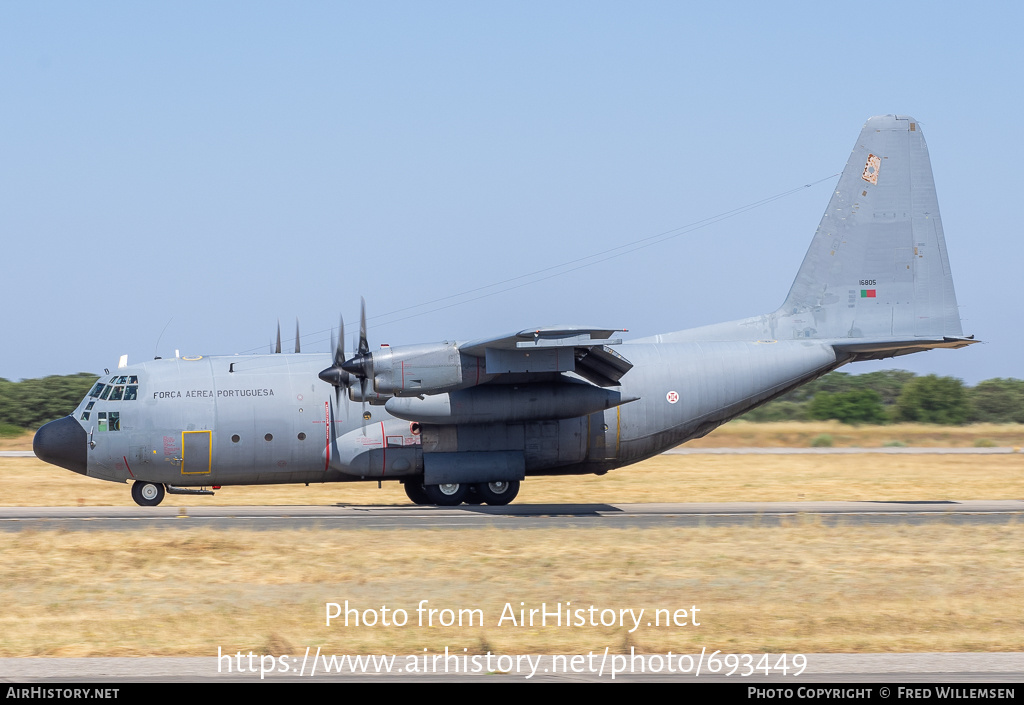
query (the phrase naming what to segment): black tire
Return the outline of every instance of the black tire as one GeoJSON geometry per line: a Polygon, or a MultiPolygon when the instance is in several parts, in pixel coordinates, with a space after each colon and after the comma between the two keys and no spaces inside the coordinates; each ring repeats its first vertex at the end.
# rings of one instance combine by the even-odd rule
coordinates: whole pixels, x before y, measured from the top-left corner
{"type": "Polygon", "coordinates": [[[163,484],[139,481],[135,481],[132,486],[131,490],[132,498],[139,506],[156,506],[161,503],[165,495],[165,488],[163,484]]]}
{"type": "Polygon", "coordinates": [[[480,483],[476,486],[477,496],[489,505],[496,506],[503,506],[509,504],[518,494],[520,487],[520,481],[507,481],[503,482],[480,483]]]}
{"type": "Polygon", "coordinates": [[[426,493],[423,486],[420,482],[411,480],[404,483],[404,488],[408,498],[416,505],[423,505],[432,504],[426,493]]]}
{"type": "Polygon", "coordinates": [[[468,485],[451,483],[453,484],[431,485],[423,486],[430,504],[434,504],[440,506],[456,506],[462,503],[468,492],[468,485]]]}

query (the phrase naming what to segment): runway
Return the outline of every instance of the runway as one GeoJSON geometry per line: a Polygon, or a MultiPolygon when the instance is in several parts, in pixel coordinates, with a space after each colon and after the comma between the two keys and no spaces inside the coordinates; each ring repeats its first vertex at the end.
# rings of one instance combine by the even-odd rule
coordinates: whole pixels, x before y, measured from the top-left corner
{"type": "MultiPolygon", "coordinates": [[[[260,660],[256,659],[255,671],[242,673],[228,671],[223,660],[214,657],[146,658],[0,658],[0,682],[29,683],[131,683],[304,682],[365,682],[369,681],[416,682],[676,682],[703,683],[766,683],[795,689],[819,683],[894,684],[935,683],[986,683],[1019,684],[1024,678],[1024,653],[821,654],[806,654],[806,668],[798,675],[752,673],[744,677],[741,669],[728,676],[725,669],[718,673],[669,673],[664,668],[658,673],[618,673],[614,679],[606,672],[554,673],[543,665],[536,672],[420,673],[404,672],[400,669],[385,673],[349,667],[330,673],[305,674],[269,672],[261,679],[260,660]]],[[[542,665],[551,662],[552,656],[534,657],[542,665]]]]}
{"type": "Polygon", "coordinates": [[[897,524],[939,522],[954,524],[1006,524],[1024,519],[1024,500],[773,502],[622,504],[514,504],[502,507],[464,505],[452,508],[408,505],[246,506],[204,506],[175,502],[173,496],[160,507],[0,507],[0,530],[137,530],[142,525],[163,528],[238,528],[254,530],[317,528],[336,530],[377,530],[451,528],[471,529],[492,527],[505,529],[570,528],[628,528],[746,526],[778,526],[800,522],[820,522],[825,525],[897,524]]]}

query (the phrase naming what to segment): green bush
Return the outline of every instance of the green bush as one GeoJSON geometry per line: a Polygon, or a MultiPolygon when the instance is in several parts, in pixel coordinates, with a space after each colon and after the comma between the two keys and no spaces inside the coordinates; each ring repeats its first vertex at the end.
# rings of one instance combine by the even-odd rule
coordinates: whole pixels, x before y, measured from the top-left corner
{"type": "Polygon", "coordinates": [[[971,405],[971,421],[993,423],[1024,423],[1024,380],[995,378],[983,381],[970,390],[968,395],[971,405]]]}
{"type": "Polygon", "coordinates": [[[889,419],[882,404],[881,397],[877,392],[867,388],[835,393],[818,392],[811,401],[808,413],[810,418],[820,420],[835,419],[848,424],[885,424],[889,419]]]}
{"type": "Polygon", "coordinates": [[[7,423],[0,423],[0,438],[10,438],[19,436],[25,433],[26,429],[7,423]]]}
{"type": "Polygon", "coordinates": [[[922,377],[917,377],[906,384],[897,402],[897,418],[901,421],[930,423],[948,425],[960,425],[966,423],[972,413],[965,389],[961,380],[950,377],[939,377],[934,374],[922,377]]]}

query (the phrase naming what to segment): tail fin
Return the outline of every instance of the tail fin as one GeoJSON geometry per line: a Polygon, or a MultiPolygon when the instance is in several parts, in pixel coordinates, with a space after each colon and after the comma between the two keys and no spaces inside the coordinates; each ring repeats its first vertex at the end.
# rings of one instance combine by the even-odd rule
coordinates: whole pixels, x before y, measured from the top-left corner
{"type": "Polygon", "coordinates": [[[913,117],[888,115],[870,118],[863,128],[785,302],[773,316],[780,325],[787,318],[793,326],[779,325],[779,337],[846,339],[883,342],[963,339],[962,331],[927,148],[919,125],[913,117]]]}
{"type": "Polygon", "coordinates": [[[649,340],[660,342],[811,339],[828,341],[846,362],[861,359],[883,358],[939,347],[959,348],[977,341],[963,336],[928,154],[919,124],[912,117],[887,115],[870,118],[864,126],[784,304],[773,313],[655,336],[649,340]]]}

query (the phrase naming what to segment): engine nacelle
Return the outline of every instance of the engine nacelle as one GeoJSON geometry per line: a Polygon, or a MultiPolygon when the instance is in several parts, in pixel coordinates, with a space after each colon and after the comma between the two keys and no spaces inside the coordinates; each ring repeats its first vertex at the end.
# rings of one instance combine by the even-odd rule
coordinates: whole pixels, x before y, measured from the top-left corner
{"type": "Polygon", "coordinates": [[[408,396],[436,394],[461,387],[465,378],[474,384],[491,378],[483,372],[484,362],[477,357],[461,355],[455,342],[447,342],[381,348],[372,353],[373,387],[378,394],[392,396],[408,396]]]}
{"type": "Polygon", "coordinates": [[[513,423],[564,419],[584,416],[636,400],[636,397],[625,397],[619,392],[585,384],[561,382],[563,383],[497,384],[471,387],[420,398],[413,396],[387,399],[385,407],[390,414],[399,418],[429,424],[479,424],[500,422],[513,423]]]}

